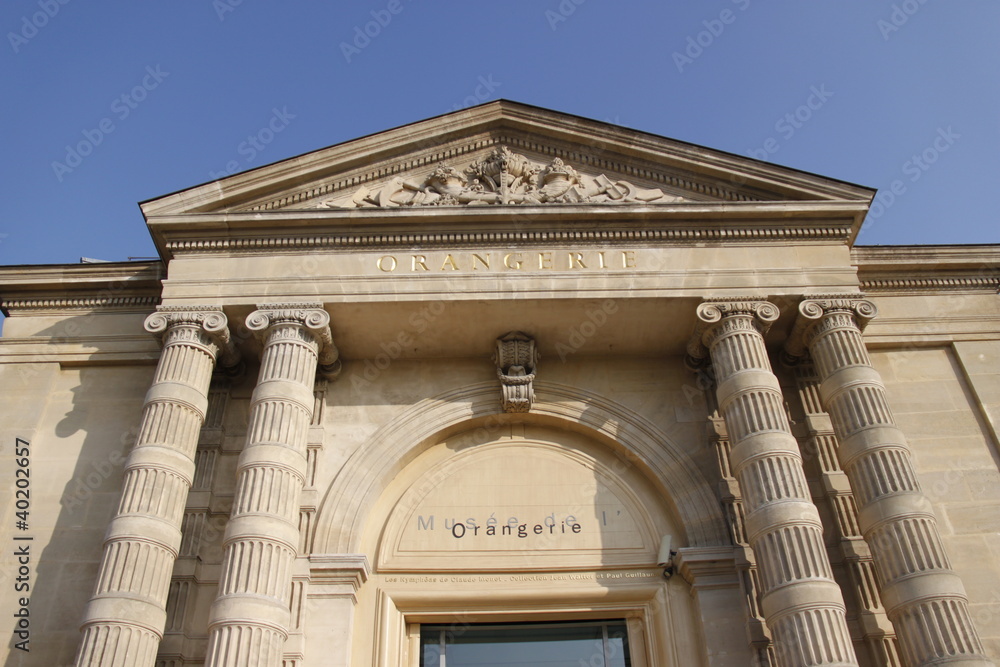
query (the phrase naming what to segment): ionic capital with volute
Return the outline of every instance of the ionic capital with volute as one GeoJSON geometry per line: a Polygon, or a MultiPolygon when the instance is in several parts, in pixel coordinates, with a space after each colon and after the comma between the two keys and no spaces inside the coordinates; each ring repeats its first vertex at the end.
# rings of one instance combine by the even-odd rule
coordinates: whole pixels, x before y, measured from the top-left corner
{"type": "Polygon", "coordinates": [[[220,310],[214,307],[160,306],[157,311],[147,317],[144,323],[144,328],[159,339],[162,346],[183,342],[200,346],[207,353],[218,360],[219,365],[231,369],[236,368],[241,360],[240,354],[230,336],[227,316],[220,310]]]}
{"type": "Polygon", "coordinates": [[[811,295],[800,303],[798,309],[798,317],[786,342],[782,357],[784,363],[791,365],[807,353],[813,339],[828,328],[834,326],[855,326],[861,332],[878,314],[877,307],[862,294],[846,294],[844,295],[811,295]]]}
{"type": "Polygon", "coordinates": [[[710,348],[718,337],[733,331],[754,331],[764,336],[780,314],[778,308],[770,302],[752,297],[738,297],[717,299],[706,301],[699,305],[696,312],[697,324],[687,346],[686,364],[693,370],[700,368],[708,361],[710,348]]]}
{"type": "Polygon", "coordinates": [[[315,345],[318,359],[319,373],[329,380],[335,379],[341,371],[339,351],[333,341],[330,326],[330,316],[319,303],[280,303],[276,304],[258,304],[256,310],[247,317],[246,325],[262,342],[277,337],[298,337],[307,343],[315,345]]]}

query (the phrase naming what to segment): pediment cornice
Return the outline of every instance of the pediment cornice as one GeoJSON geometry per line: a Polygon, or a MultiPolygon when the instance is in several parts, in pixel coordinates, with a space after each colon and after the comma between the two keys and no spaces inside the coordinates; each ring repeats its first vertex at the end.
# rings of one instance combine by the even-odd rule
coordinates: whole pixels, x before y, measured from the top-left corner
{"type": "Polygon", "coordinates": [[[853,242],[874,190],[626,128],[501,100],[364,137],[142,203],[141,207],[164,259],[175,250],[201,244],[222,247],[262,233],[244,234],[244,226],[281,227],[268,236],[268,244],[303,243],[302,237],[338,237],[337,243],[369,243],[381,234],[486,234],[499,239],[512,231],[504,219],[532,220],[525,232],[592,233],[586,225],[599,223],[662,240],[747,238],[758,239],[809,237],[820,218],[836,221],[821,225],[820,236],[853,242]],[[426,228],[417,233],[407,227],[418,223],[426,228]]]}
{"type": "Polygon", "coordinates": [[[703,200],[734,201],[828,200],[845,199],[869,201],[874,191],[867,188],[635,130],[502,100],[376,133],[142,203],[146,215],[233,210],[270,210],[295,204],[394,175],[433,170],[440,162],[480,159],[501,145],[547,162],[557,157],[582,171],[641,180],[697,195],[703,200]]]}

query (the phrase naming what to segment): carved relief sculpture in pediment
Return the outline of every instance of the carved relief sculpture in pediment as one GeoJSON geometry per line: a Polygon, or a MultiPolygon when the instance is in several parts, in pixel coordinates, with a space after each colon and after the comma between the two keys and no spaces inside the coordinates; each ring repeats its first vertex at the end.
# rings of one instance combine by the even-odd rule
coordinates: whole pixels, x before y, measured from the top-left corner
{"type": "MultiPolygon", "coordinates": [[[[595,177],[582,175],[560,158],[555,158],[547,165],[537,164],[501,145],[484,159],[474,162],[463,171],[441,163],[422,180],[394,178],[378,187],[361,186],[354,194],[348,207],[390,207],[436,205],[466,206],[483,205],[535,205],[547,203],[668,203],[684,200],[679,197],[668,195],[657,189],[642,188],[623,180],[613,181],[603,173],[595,177]]],[[[338,208],[342,206],[334,200],[324,200],[317,208],[338,208]]]]}

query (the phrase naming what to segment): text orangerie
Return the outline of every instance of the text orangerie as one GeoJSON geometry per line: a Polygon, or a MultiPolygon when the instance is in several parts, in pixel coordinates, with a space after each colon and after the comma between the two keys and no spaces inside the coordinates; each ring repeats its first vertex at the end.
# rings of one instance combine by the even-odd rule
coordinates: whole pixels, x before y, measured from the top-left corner
{"type": "Polygon", "coordinates": [[[406,256],[384,255],[377,258],[376,265],[378,270],[386,273],[408,271],[414,273],[442,271],[508,271],[531,270],[617,270],[637,268],[636,250],[618,251],[542,251],[538,252],[516,251],[501,253],[484,252],[472,253],[442,253],[414,254],[406,256]]]}

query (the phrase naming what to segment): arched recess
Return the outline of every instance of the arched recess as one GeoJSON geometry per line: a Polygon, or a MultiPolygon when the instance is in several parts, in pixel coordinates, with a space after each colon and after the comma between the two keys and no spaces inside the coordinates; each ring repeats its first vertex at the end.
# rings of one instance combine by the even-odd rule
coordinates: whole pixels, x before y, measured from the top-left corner
{"type": "Polygon", "coordinates": [[[526,421],[496,429],[493,433],[462,432],[422,453],[392,482],[372,512],[362,547],[374,560],[378,572],[528,571],[573,568],[642,568],[656,562],[662,536],[680,534],[675,522],[646,475],[605,446],[578,433],[526,421]]]}
{"type": "Polygon", "coordinates": [[[686,546],[710,546],[728,544],[728,537],[720,504],[711,485],[681,447],[645,418],[624,406],[603,397],[565,385],[536,382],[534,402],[530,414],[509,415],[498,412],[498,386],[492,382],[471,385],[422,400],[377,430],[368,441],[349,457],[322,500],[317,516],[313,553],[343,554],[363,552],[361,541],[368,515],[395,475],[428,448],[455,433],[490,428],[520,420],[578,432],[616,452],[622,460],[644,472],[679,522],[684,534],[675,541],[686,546]]]}

